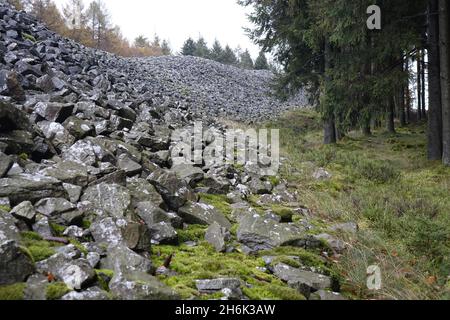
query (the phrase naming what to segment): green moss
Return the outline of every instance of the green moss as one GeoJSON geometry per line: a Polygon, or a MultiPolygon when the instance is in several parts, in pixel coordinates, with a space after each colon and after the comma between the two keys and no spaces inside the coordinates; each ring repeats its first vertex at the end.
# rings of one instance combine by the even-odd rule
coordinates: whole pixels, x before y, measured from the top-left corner
{"type": "Polygon", "coordinates": [[[281,217],[281,221],[284,222],[292,222],[292,218],[294,214],[294,212],[289,208],[280,205],[274,204],[276,205],[271,205],[270,209],[277,215],[281,217]]]}
{"type": "Polygon", "coordinates": [[[273,186],[275,187],[279,185],[281,181],[280,177],[274,176],[268,176],[264,178],[265,180],[270,182],[272,185],[273,186]]]}
{"type": "Polygon", "coordinates": [[[35,240],[40,241],[44,239],[38,234],[38,233],[30,231],[26,231],[19,233],[21,234],[21,238],[25,240],[29,240],[31,241],[35,240]]]}
{"type": "Polygon", "coordinates": [[[78,241],[78,240],[73,239],[69,239],[70,244],[74,245],[82,254],[87,255],[89,253],[85,246],[78,241]]]}
{"type": "Polygon", "coordinates": [[[56,253],[54,249],[55,247],[60,246],[60,244],[47,241],[43,240],[41,236],[34,232],[21,232],[21,244],[24,249],[29,253],[35,262],[39,262],[48,258],[56,253]]]}
{"type": "Polygon", "coordinates": [[[101,288],[106,291],[109,292],[109,283],[114,276],[114,272],[113,270],[103,269],[96,269],[95,272],[97,276],[97,280],[101,288]]]}
{"type": "Polygon", "coordinates": [[[33,43],[37,42],[36,38],[33,36],[27,33],[22,32],[21,35],[22,33],[22,38],[25,40],[29,40],[33,42],[33,43]]]}
{"type": "Polygon", "coordinates": [[[281,284],[263,284],[263,285],[251,287],[251,288],[244,287],[242,290],[244,294],[252,300],[306,300],[304,296],[294,289],[281,284]]]}
{"type": "Polygon", "coordinates": [[[55,236],[62,237],[64,232],[66,228],[67,227],[63,226],[53,223],[50,222],[49,224],[52,231],[55,236]]]}
{"type": "Polygon", "coordinates": [[[202,225],[190,225],[185,229],[181,229],[177,230],[179,242],[182,243],[189,241],[198,241],[203,240],[206,232],[207,227],[206,227],[202,225]]]}
{"type": "Polygon", "coordinates": [[[220,277],[226,277],[239,278],[244,282],[250,284],[252,288],[247,291],[249,295],[256,299],[300,299],[304,298],[274,276],[257,269],[265,264],[260,257],[250,256],[239,253],[217,253],[214,248],[205,242],[200,242],[197,247],[190,247],[183,245],[178,247],[172,246],[157,246],[153,247],[153,251],[152,260],[155,265],[162,265],[164,258],[173,253],[171,268],[178,275],[169,277],[159,276],[160,280],[175,290],[185,299],[196,297],[202,299],[210,299],[216,296],[204,296],[200,295],[195,286],[195,280],[202,279],[212,279],[220,277]]]}
{"type": "Polygon", "coordinates": [[[58,300],[66,294],[73,290],[69,289],[66,284],[61,282],[56,282],[54,283],[48,284],[46,287],[46,296],[47,300],[58,300]]]}
{"type": "Polygon", "coordinates": [[[24,298],[24,291],[26,287],[26,283],[18,283],[16,284],[4,286],[0,286],[0,301],[3,300],[23,300],[24,298]]]}
{"type": "Polygon", "coordinates": [[[216,209],[229,218],[231,214],[231,209],[230,205],[229,200],[226,195],[220,195],[204,194],[200,194],[200,200],[210,205],[215,207],[216,209]]]}
{"type": "Polygon", "coordinates": [[[2,205],[0,205],[0,211],[10,212],[11,210],[12,209],[8,206],[2,205]]]}
{"type": "Polygon", "coordinates": [[[29,155],[25,153],[22,153],[18,155],[21,160],[26,161],[29,159],[29,155]]]}
{"type": "Polygon", "coordinates": [[[88,220],[84,219],[82,222],[82,228],[85,229],[89,229],[91,226],[92,222],[88,220]]]}

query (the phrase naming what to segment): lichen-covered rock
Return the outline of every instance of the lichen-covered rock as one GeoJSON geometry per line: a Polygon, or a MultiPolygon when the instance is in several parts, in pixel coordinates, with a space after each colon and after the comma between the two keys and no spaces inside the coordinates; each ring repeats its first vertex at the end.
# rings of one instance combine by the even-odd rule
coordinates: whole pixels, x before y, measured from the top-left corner
{"type": "Polygon", "coordinates": [[[154,186],[144,179],[135,177],[126,179],[126,186],[130,193],[132,198],[132,202],[136,205],[141,202],[150,202],[156,206],[160,208],[164,207],[164,201],[161,196],[157,191],[154,186]]]}
{"type": "Polygon", "coordinates": [[[310,293],[315,291],[320,290],[331,288],[333,284],[331,278],[324,275],[298,269],[292,267],[282,263],[278,263],[280,264],[275,265],[273,271],[275,276],[288,283],[292,287],[296,289],[301,293],[307,297],[309,297],[310,293]]]}
{"type": "Polygon", "coordinates": [[[7,285],[25,281],[27,277],[33,273],[35,269],[33,262],[30,256],[25,253],[18,245],[15,241],[11,240],[4,241],[0,241],[0,285],[7,285]]]}
{"type": "Polygon", "coordinates": [[[175,173],[162,170],[159,170],[152,173],[148,178],[148,179],[155,187],[159,193],[160,193],[169,209],[173,210],[177,210],[184,205],[187,201],[192,200],[196,200],[196,197],[192,190],[187,183],[183,180],[179,179],[175,173]]]}
{"type": "Polygon", "coordinates": [[[230,239],[231,235],[229,231],[225,228],[220,226],[217,222],[215,222],[209,226],[205,234],[205,240],[213,246],[217,252],[224,252],[226,249],[226,242],[230,239]]]}
{"type": "Polygon", "coordinates": [[[202,169],[193,166],[188,164],[180,164],[171,168],[171,171],[176,173],[176,174],[179,178],[183,180],[192,187],[197,183],[201,181],[204,177],[204,173],[202,169]]]}
{"type": "Polygon", "coordinates": [[[120,218],[124,217],[125,213],[129,209],[131,202],[131,196],[129,192],[125,187],[115,184],[102,183],[87,188],[81,198],[82,201],[90,201],[94,208],[100,209],[105,211],[112,215],[113,217],[120,218]]]}
{"type": "Polygon", "coordinates": [[[271,219],[265,219],[257,214],[250,214],[245,216],[240,220],[237,235],[238,241],[240,242],[252,251],[269,250],[279,246],[292,245],[297,245],[306,239],[305,230],[297,226],[289,224],[279,223],[271,219]]]}
{"type": "Polygon", "coordinates": [[[96,243],[105,245],[106,246],[114,246],[123,243],[124,239],[123,240],[122,229],[126,226],[127,222],[122,219],[116,220],[110,217],[96,221],[92,224],[89,229],[96,243]]]}
{"type": "Polygon", "coordinates": [[[25,222],[30,224],[34,223],[34,221],[36,217],[36,212],[31,202],[27,201],[24,201],[12,209],[10,213],[15,217],[18,219],[25,221],[25,222]]]}
{"type": "Polygon", "coordinates": [[[210,225],[216,222],[218,224],[222,227],[229,229],[231,228],[231,224],[224,215],[217,210],[212,206],[204,203],[200,203],[188,202],[187,204],[179,209],[179,215],[183,218],[185,222],[192,224],[210,225]]]}
{"type": "Polygon", "coordinates": [[[152,224],[149,228],[151,237],[153,241],[159,244],[177,244],[178,242],[178,236],[176,231],[175,230],[169,223],[165,222],[158,222],[160,223],[152,224]]]}
{"type": "Polygon", "coordinates": [[[41,171],[41,174],[46,176],[51,177],[63,182],[79,186],[86,186],[89,180],[89,177],[87,169],[84,165],[76,162],[68,161],[61,161],[51,167],[46,168],[41,171]]]}
{"type": "Polygon", "coordinates": [[[14,162],[13,162],[12,158],[4,154],[4,153],[0,151],[0,178],[4,177],[8,172],[12,166],[14,162]]]}
{"type": "Polygon", "coordinates": [[[61,300],[74,301],[95,301],[110,300],[110,297],[108,293],[98,287],[92,287],[80,292],[74,291],[70,292],[62,297],[61,296],[61,300]]]}

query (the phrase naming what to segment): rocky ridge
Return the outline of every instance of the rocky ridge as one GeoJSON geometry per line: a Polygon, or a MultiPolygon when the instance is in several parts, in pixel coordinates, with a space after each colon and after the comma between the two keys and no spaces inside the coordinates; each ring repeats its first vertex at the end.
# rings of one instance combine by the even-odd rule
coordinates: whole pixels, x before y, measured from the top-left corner
{"type": "MultiPolygon", "coordinates": [[[[346,245],[325,232],[317,236],[308,213],[297,201],[295,193],[280,179],[258,175],[251,169],[252,163],[242,166],[186,163],[171,155],[174,142],[171,134],[175,129],[189,128],[194,120],[203,119],[212,131],[221,133],[224,128],[213,119],[225,113],[233,118],[263,119],[293,105],[278,103],[264,92],[273,75],[264,71],[246,71],[196,58],[170,57],[147,59],[125,59],[87,48],[53,33],[29,15],[0,2],[0,296],[33,299],[97,300],[102,299],[170,299],[207,297],[229,299],[249,299],[253,288],[271,281],[278,281],[296,297],[324,299],[339,298],[339,284],[326,268],[314,268],[297,256],[259,255],[284,246],[306,250],[341,251],[346,245]],[[196,278],[186,286],[169,286],[182,272],[183,268],[177,268],[178,251],[204,249],[225,259],[231,254],[265,262],[249,271],[258,275],[253,285],[246,278],[212,274],[196,278]],[[174,252],[165,256],[159,253],[164,249],[174,252]]],[[[345,232],[356,232],[357,226],[348,226],[345,232]]],[[[204,138],[204,148],[215,141],[204,138]]]]}

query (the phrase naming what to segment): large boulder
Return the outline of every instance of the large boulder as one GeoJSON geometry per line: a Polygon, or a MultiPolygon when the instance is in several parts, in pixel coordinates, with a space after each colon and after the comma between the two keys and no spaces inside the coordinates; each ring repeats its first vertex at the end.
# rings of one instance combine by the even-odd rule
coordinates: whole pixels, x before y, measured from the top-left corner
{"type": "Polygon", "coordinates": [[[138,271],[130,272],[116,272],[109,285],[111,294],[116,298],[123,300],[176,300],[180,299],[179,295],[169,287],[162,283],[156,278],[146,273],[138,271]]]}
{"type": "Polygon", "coordinates": [[[12,205],[20,204],[20,202],[27,201],[35,202],[41,199],[51,197],[67,197],[67,193],[63,187],[62,182],[54,178],[36,174],[33,175],[29,174],[20,174],[12,177],[0,179],[0,197],[8,197],[12,205]]]}
{"type": "Polygon", "coordinates": [[[67,183],[79,186],[86,186],[89,181],[89,177],[88,172],[86,166],[76,162],[68,161],[62,161],[53,166],[43,169],[40,173],[43,175],[54,178],[65,183],[67,183]]]}
{"type": "Polygon", "coordinates": [[[131,195],[133,204],[136,205],[141,202],[150,202],[157,207],[162,208],[164,207],[164,201],[153,185],[148,182],[147,180],[135,177],[126,179],[126,185],[131,195]]]}
{"type": "Polygon", "coordinates": [[[15,241],[11,240],[5,241],[0,241],[0,285],[7,285],[25,281],[28,276],[34,272],[34,265],[32,260],[30,256],[25,253],[18,245],[15,241]]]}
{"type": "Polygon", "coordinates": [[[209,243],[215,248],[217,252],[224,252],[226,249],[226,242],[230,239],[231,235],[229,231],[225,228],[221,226],[216,222],[215,222],[209,226],[205,234],[205,240],[209,243]]]}
{"type": "Polygon", "coordinates": [[[16,218],[25,222],[29,224],[32,224],[35,220],[36,216],[36,212],[31,202],[27,201],[24,201],[13,208],[10,213],[16,218]]]}
{"type": "Polygon", "coordinates": [[[0,70],[0,95],[4,95],[11,96],[15,101],[21,102],[26,99],[25,93],[19,81],[18,76],[14,71],[4,70],[0,70]]]}
{"type": "Polygon", "coordinates": [[[216,223],[223,227],[227,229],[231,229],[231,224],[224,215],[217,210],[213,206],[203,203],[199,203],[189,202],[178,210],[179,215],[183,218],[185,222],[192,224],[210,225],[216,223]]]}
{"type": "Polygon", "coordinates": [[[179,178],[183,180],[192,187],[194,187],[196,183],[200,182],[204,177],[204,173],[202,169],[193,166],[189,164],[180,164],[171,168],[171,171],[176,173],[176,174],[179,178]]]}
{"type": "Polygon", "coordinates": [[[195,195],[187,183],[183,180],[179,179],[175,173],[162,170],[159,170],[152,173],[148,178],[148,179],[155,187],[159,193],[160,193],[169,209],[173,210],[177,210],[184,205],[187,201],[192,200],[197,200],[195,195]]]}
{"type": "Polygon", "coordinates": [[[330,277],[320,274],[302,270],[301,269],[297,269],[282,263],[278,263],[280,264],[275,265],[273,271],[275,276],[288,283],[292,287],[296,289],[301,293],[307,297],[309,297],[310,293],[315,291],[327,289],[332,287],[333,285],[332,279],[330,277]]]}
{"type": "Polygon", "coordinates": [[[38,102],[35,107],[35,112],[40,116],[46,120],[53,122],[63,123],[67,118],[71,116],[74,108],[74,104],[66,104],[47,102],[38,102]]]}
{"type": "Polygon", "coordinates": [[[6,175],[13,165],[14,162],[13,161],[11,157],[6,155],[2,152],[0,150],[0,178],[4,177],[6,175]]]}
{"type": "Polygon", "coordinates": [[[266,219],[255,213],[256,214],[249,214],[241,218],[237,234],[238,241],[240,242],[252,251],[269,250],[279,246],[292,245],[302,245],[307,237],[304,229],[294,225],[279,223],[271,219],[266,219]]]}
{"type": "Polygon", "coordinates": [[[87,188],[82,196],[81,200],[90,202],[94,208],[100,209],[105,211],[112,215],[113,217],[120,218],[124,217],[125,214],[129,208],[131,203],[131,197],[129,191],[125,187],[115,184],[102,183],[87,188]]]}
{"type": "Polygon", "coordinates": [[[49,258],[38,263],[37,264],[37,270],[45,274],[51,274],[65,283],[70,289],[81,290],[94,281],[96,275],[93,269],[87,260],[83,259],[72,259],[72,256],[62,253],[57,253],[49,258]]]}
{"type": "Polygon", "coordinates": [[[139,217],[149,228],[156,224],[163,222],[168,223],[174,227],[181,227],[182,223],[182,219],[177,215],[175,213],[167,212],[158,207],[151,202],[139,202],[136,207],[135,212],[139,217]]]}

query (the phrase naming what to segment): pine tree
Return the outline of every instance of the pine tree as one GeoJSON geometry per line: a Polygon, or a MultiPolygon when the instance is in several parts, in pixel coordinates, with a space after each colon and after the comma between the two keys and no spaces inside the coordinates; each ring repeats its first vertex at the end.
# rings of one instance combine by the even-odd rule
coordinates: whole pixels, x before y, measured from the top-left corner
{"type": "Polygon", "coordinates": [[[195,54],[196,49],[196,45],[193,39],[192,38],[188,38],[185,42],[182,48],[181,54],[185,56],[194,56],[195,54]]]}
{"type": "Polygon", "coordinates": [[[212,48],[210,52],[210,58],[215,61],[222,62],[222,58],[224,54],[224,51],[219,41],[216,39],[213,44],[212,48]]]}
{"type": "Polygon", "coordinates": [[[138,48],[141,48],[150,47],[150,44],[148,40],[145,36],[141,35],[137,36],[134,41],[134,46],[138,48]]]}
{"type": "Polygon", "coordinates": [[[246,50],[240,55],[239,60],[239,66],[242,68],[249,69],[253,69],[254,67],[253,61],[248,50],[246,50]]]}
{"type": "Polygon", "coordinates": [[[229,45],[226,45],[226,46],[222,55],[221,59],[220,59],[222,63],[232,65],[236,65],[238,62],[237,58],[234,52],[229,45]]]}
{"type": "Polygon", "coordinates": [[[447,0],[439,0],[439,14],[440,56],[440,61],[441,65],[440,69],[441,81],[442,107],[443,133],[443,163],[448,166],[450,166],[450,16],[450,6],[447,0]]]}
{"type": "Polygon", "coordinates": [[[195,44],[195,50],[194,55],[198,57],[207,58],[209,58],[210,54],[207,44],[205,40],[201,35],[198,40],[195,44]]]}
{"type": "Polygon", "coordinates": [[[265,70],[269,69],[269,65],[266,57],[264,51],[260,51],[260,52],[256,60],[255,61],[254,68],[257,70],[265,70]]]}
{"type": "Polygon", "coordinates": [[[168,41],[167,40],[163,40],[161,47],[162,50],[162,54],[167,56],[168,55],[172,55],[172,50],[168,41]]]}

